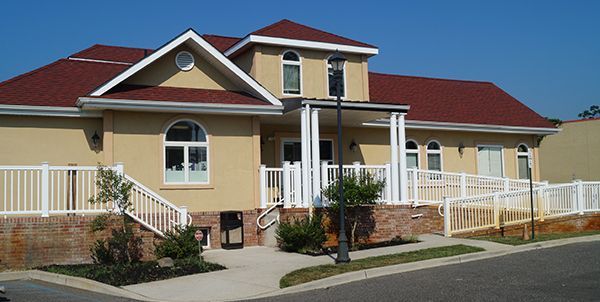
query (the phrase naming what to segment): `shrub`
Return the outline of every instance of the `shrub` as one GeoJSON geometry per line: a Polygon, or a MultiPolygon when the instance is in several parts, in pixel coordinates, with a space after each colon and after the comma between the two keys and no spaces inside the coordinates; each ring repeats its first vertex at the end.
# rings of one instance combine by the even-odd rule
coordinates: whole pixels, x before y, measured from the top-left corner
{"type": "MultiPolygon", "coordinates": [[[[344,216],[345,214],[346,228],[350,231],[349,244],[355,249],[354,243],[358,241],[360,237],[368,237],[374,228],[374,219],[371,207],[362,207],[362,206],[376,204],[378,199],[380,198],[381,192],[385,186],[385,182],[374,178],[371,174],[362,174],[359,176],[353,175],[344,176],[343,183],[345,207],[344,216]]],[[[330,207],[328,213],[332,222],[331,227],[339,227],[339,184],[337,181],[332,184],[323,190],[323,194],[330,202],[330,207]]]]}
{"type": "Polygon", "coordinates": [[[322,223],[322,215],[315,215],[312,217],[305,217],[301,219],[295,219],[291,222],[284,222],[280,223],[276,231],[276,237],[280,248],[285,251],[303,253],[320,251],[323,244],[327,239],[322,223]]]}
{"type": "Polygon", "coordinates": [[[198,241],[195,239],[194,235],[198,228],[190,226],[186,227],[181,227],[177,226],[174,230],[166,232],[164,240],[157,244],[155,242],[155,254],[157,258],[169,257],[173,259],[181,259],[193,257],[197,257],[199,253],[198,241]]]}
{"type": "Polygon", "coordinates": [[[110,238],[106,239],[97,240],[91,248],[92,258],[95,263],[98,264],[110,265],[115,264],[126,264],[139,262],[142,257],[142,242],[141,238],[135,236],[130,223],[126,223],[123,229],[112,229],[111,232],[112,236],[110,238]]]}

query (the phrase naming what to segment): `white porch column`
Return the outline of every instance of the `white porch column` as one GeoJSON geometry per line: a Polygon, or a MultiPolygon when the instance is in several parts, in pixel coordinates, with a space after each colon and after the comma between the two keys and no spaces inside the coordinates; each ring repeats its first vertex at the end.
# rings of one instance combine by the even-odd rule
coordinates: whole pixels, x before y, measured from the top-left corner
{"type": "Polygon", "coordinates": [[[321,181],[320,156],[320,147],[319,124],[319,109],[315,108],[311,110],[311,145],[312,156],[311,154],[312,170],[312,206],[321,207],[321,194],[320,189],[321,185],[321,181]]]}
{"type": "Polygon", "coordinates": [[[398,183],[399,185],[398,164],[398,142],[397,127],[397,123],[398,113],[390,113],[390,147],[391,157],[390,161],[391,167],[391,203],[397,203],[399,199],[399,190],[398,183]]]}
{"type": "Polygon", "coordinates": [[[310,113],[310,107],[307,105],[301,109],[301,159],[302,185],[302,207],[308,207],[311,198],[310,191],[311,187],[310,178],[310,125],[309,117],[310,113]]]}
{"type": "Polygon", "coordinates": [[[398,134],[399,158],[399,187],[400,195],[399,193],[400,202],[404,203],[408,203],[408,175],[407,171],[406,148],[405,121],[405,113],[401,113],[398,117],[398,134]]]}

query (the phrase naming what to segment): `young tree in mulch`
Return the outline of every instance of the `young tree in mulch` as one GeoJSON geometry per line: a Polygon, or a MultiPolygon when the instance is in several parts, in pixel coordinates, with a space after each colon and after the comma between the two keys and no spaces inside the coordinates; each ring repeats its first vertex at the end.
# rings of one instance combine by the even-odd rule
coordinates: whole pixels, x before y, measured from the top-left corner
{"type": "MultiPolygon", "coordinates": [[[[367,239],[374,230],[375,226],[375,220],[373,216],[373,208],[369,205],[375,205],[381,196],[381,192],[385,186],[385,182],[375,178],[370,174],[344,176],[343,184],[344,192],[346,229],[350,230],[349,243],[353,249],[358,248],[357,244],[362,238],[367,239]]],[[[339,185],[337,181],[324,189],[323,194],[330,202],[330,206],[327,211],[332,229],[336,232],[339,227],[339,185]]]]}
{"type": "Polygon", "coordinates": [[[99,204],[107,208],[108,212],[97,217],[94,221],[92,227],[94,231],[104,231],[108,226],[109,222],[114,221],[116,216],[122,220],[122,226],[111,228],[111,238],[97,240],[91,248],[92,258],[96,264],[110,265],[117,264],[129,264],[139,262],[142,256],[142,239],[134,234],[132,226],[133,222],[126,212],[133,210],[133,206],[130,200],[130,196],[133,183],[126,179],[123,174],[105,166],[99,165],[96,180],[96,185],[98,189],[97,195],[89,199],[89,203],[99,204]]]}

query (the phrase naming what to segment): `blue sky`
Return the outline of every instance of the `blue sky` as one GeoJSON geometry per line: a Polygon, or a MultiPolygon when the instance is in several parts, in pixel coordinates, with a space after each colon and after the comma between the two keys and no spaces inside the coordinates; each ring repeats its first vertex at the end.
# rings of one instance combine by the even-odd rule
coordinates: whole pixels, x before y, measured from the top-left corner
{"type": "Polygon", "coordinates": [[[600,1],[330,1],[102,1],[3,1],[0,5],[0,34],[2,41],[0,48],[0,81],[44,65],[96,43],[127,46],[156,48],[189,27],[205,33],[239,36],[284,18],[379,46],[381,53],[370,60],[370,70],[375,71],[411,75],[491,81],[544,116],[572,119],[591,104],[600,104],[600,1]]]}

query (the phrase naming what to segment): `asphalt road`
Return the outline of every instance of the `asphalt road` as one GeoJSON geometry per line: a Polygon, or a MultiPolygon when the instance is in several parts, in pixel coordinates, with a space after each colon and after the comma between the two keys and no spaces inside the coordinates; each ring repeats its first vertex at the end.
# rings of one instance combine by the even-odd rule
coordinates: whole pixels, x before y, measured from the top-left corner
{"type": "Polygon", "coordinates": [[[28,280],[22,280],[20,281],[12,281],[0,282],[0,285],[5,286],[6,290],[6,294],[0,294],[0,302],[4,301],[19,302],[35,302],[39,301],[48,302],[78,302],[82,301],[86,302],[99,301],[97,302],[110,301],[119,302],[132,301],[136,301],[123,298],[107,295],[85,291],[68,287],[38,281],[28,280]]]}
{"type": "Polygon", "coordinates": [[[520,253],[494,258],[392,275],[348,283],[330,288],[269,298],[259,301],[600,301],[600,242],[581,243],[520,253]]]}

